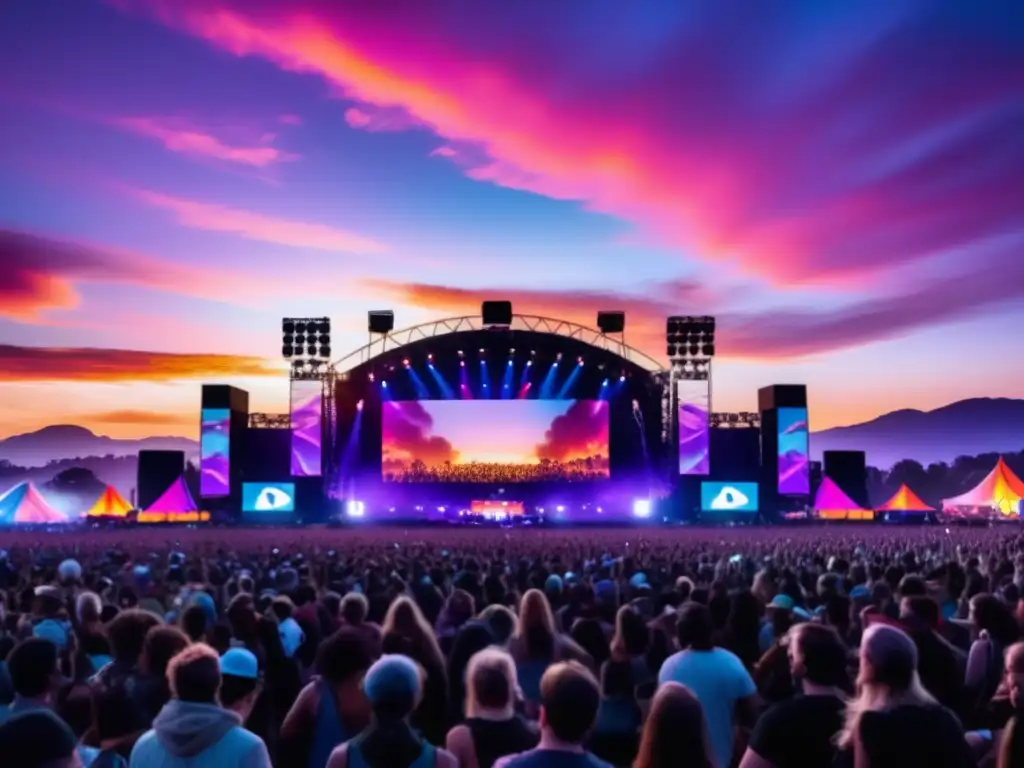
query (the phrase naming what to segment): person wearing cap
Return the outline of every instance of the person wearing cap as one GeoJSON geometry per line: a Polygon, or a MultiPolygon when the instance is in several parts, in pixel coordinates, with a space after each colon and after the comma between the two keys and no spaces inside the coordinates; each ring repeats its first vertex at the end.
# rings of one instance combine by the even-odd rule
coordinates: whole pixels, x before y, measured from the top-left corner
{"type": "Polygon", "coordinates": [[[410,725],[409,718],[421,700],[423,676],[421,668],[409,658],[401,655],[385,655],[371,666],[363,679],[363,690],[374,714],[371,726],[334,750],[327,764],[327,768],[444,768],[458,768],[458,762],[450,752],[435,747],[420,736],[410,725]]]}
{"type": "Polygon", "coordinates": [[[172,659],[166,673],[173,697],[162,709],[153,722],[153,727],[140,738],[131,752],[130,768],[271,768],[270,758],[264,741],[242,727],[242,719],[237,713],[220,707],[218,697],[222,682],[220,659],[212,648],[203,644],[193,644],[172,659]]]}
{"type": "Polygon", "coordinates": [[[220,657],[220,668],[222,681],[220,692],[220,702],[224,708],[236,713],[245,723],[262,689],[257,658],[250,650],[242,648],[231,648],[220,657]]]}

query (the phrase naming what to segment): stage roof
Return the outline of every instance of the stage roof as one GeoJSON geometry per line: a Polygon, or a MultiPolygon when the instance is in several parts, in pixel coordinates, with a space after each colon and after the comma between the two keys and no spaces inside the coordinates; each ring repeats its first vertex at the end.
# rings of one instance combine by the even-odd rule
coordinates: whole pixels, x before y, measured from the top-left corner
{"type": "Polygon", "coordinates": [[[1016,514],[1019,501],[1024,497],[1024,483],[1013,472],[1000,456],[992,471],[973,489],[961,495],[943,500],[943,508],[971,507],[996,509],[1004,515],[1016,514]]]}
{"type": "Polygon", "coordinates": [[[877,507],[877,511],[932,511],[935,509],[923,501],[905,484],[902,484],[895,494],[884,504],[877,507]]]}

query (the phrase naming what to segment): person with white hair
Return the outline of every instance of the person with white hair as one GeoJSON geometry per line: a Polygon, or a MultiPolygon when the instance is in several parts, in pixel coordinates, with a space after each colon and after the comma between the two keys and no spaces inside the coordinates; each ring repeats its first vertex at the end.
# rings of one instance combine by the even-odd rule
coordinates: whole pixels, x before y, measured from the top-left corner
{"type": "Polygon", "coordinates": [[[838,745],[842,751],[841,762],[860,768],[973,768],[976,763],[967,743],[961,723],[952,712],[938,704],[920,683],[917,667],[917,649],[912,639],[902,630],[883,624],[873,624],[864,633],[861,644],[857,696],[847,705],[843,727],[838,738],[838,745]]]}

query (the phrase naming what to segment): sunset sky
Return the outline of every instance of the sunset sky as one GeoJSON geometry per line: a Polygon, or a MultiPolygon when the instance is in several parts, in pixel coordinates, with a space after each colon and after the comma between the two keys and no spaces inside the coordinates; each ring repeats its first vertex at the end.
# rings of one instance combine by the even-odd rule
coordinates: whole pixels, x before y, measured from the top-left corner
{"type": "Polygon", "coordinates": [[[492,2],[464,0],[8,0],[0,12],[0,436],[68,422],[120,437],[170,433],[198,437],[200,382],[230,382],[250,390],[253,410],[286,412],[289,388],[279,356],[282,316],[330,315],[338,356],[366,342],[365,311],[393,307],[398,326],[478,311],[482,298],[510,298],[516,310],[593,324],[598,309],[625,309],[628,342],[661,356],[666,314],[712,314],[719,319],[712,410],[755,410],[757,387],[775,383],[807,383],[812,430],[864,420],[900,407],[931,408],[970,396],[1024,396],[1024,356],[1013,353],[1024,309],[1024,13],[1014,0],[972,3],[941,0],[721,2],[587,0],[492,2]]]}

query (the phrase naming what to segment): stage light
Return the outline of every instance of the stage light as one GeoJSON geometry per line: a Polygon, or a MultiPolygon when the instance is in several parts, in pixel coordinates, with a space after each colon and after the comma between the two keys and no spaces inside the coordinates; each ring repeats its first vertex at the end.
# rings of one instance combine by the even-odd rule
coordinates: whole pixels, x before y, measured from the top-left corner
{"type": "Polygon", "coordinates": [[[460,362],[460,367],[465,367],[465,362],[466,361],[462,360],[460,362]]]}
{"type": "Polygon", "coordinates": [[[375,376],[372,372],[368,374],[368,379],[371,383],[374,382],[375,378],[375,376]]]}
{"type": "Polygon", "coordinates": [[[409,367],[410,366],[410,362],[408,358],[404,358],[406,359],[403,359],[403,364],[405,367],[409,367]]]}
{"type": "Polygon", "coordinates": [[[557,506],[556,507],[556,512],[563,512],[565,511],[565,507],[563,505],[559,505],[557,506]]]}
{"type": "Polygon", "coordinates": [[[513,365],[513,361],[511,360],[510,359],[507,363],[507,366],[511,367],[513,365]]]}
{"type": "Polygon", "coordinates": [[[464,355],[463,349],[462,351],[461,349],[457,351],[457,355],[460,357],[463,357],[464,355]]]}
{"type": "Polygon", "coordinates": [[[431,353],[427,355],[427,360],[429,361],[433,361],[433,354],[431,353]]]}
{"type": "Polygon", "coordinates": [[[559,352],[556,356],[556,361],[560,361],[561,360],[563,356],[562,353],[559,352]]]}
{"type": "Polygon", "coordinates": [[[533,363],[532,359],[526,362],[526,367],[531,367],[533,363]]]}
{"type": "Polygon", "coordinates": [[[381,383],[381,387],[385,389],[389,386],[388,385],[387,381],[382,381],[381,383]]]}
{"type": "Polygon", "coordinates": [[[579,366],[583,366],[584,365],[584,361],[582,357],[577,358],[577,362],[579,366]]]}
{"type": "Polygon", "coordinates": [[[637,499],[633,501],[632,512],[634,517],[643,518],[648,518],[651,514],[651,501],[648,499],[637,499]]]}
{"type": "Polygon", "coordinates": [[[480,348],[479,350],[479,354],[482,355],[483,355],[487,352],[486,351],[484,348],[480,348]]]}
{"type": "Polygon", "coordinates": [[[511,355],[514,355],[516,351],[515,348],[511,348],[509,351],[510,356],[511,355]]]}
{"type": "Polygon", "coordinates": [[[626,376],[625,375],[621,375],[619,379],[620,383],[623,382],[625,382],[626,378],[626,376]]]}
{"type": "Polygon", "coordinates": [[[357,402],[356,406],[356,410],[358,411],[362,411],[364,407],[364,401],[365,400],[361,399],[357,402]]]}
{"type": "Polygon", "coordinates": [[[609,383],[609,381],[606,377],[606,379],[604,379],[601,386],[603,387],[607,387],[609,383]]]}
{"type": "Polygon", "coordinates": [[[438,512],[442,513],[446,512],[446,507],[444,506],[438,506],[437,509],[438,512]]]}
{"type": "Polygon", "coordinates": [[[345,503],[345,513],[347,517],[354,518],[361,518],[365,516],[365,506],[362,501],[350,500],[345,503]]]}

